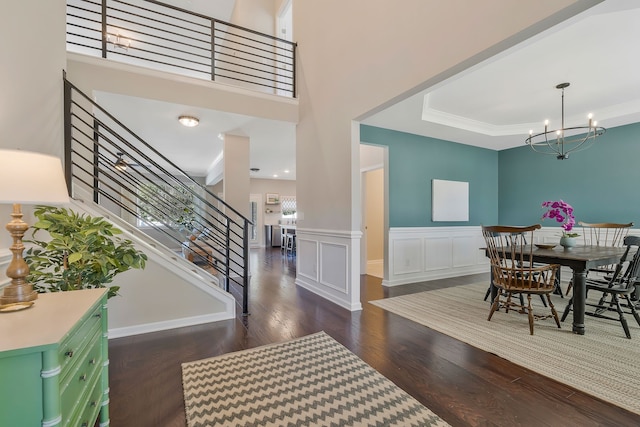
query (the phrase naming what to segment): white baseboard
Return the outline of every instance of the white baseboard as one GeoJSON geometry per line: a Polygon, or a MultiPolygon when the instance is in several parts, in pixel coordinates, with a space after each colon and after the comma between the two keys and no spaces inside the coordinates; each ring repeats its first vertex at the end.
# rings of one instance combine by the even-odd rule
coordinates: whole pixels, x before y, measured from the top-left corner
{"type": "Polygon", "coordinates": [[[230,316],[226,313],[212,313],[214,314],[203,315],[165,321],[151,323],[111,329],[108,330],[109,339],[119,338],[129,336],[177,328],[202,324],[232,319],[234,316],[230,316]]]}

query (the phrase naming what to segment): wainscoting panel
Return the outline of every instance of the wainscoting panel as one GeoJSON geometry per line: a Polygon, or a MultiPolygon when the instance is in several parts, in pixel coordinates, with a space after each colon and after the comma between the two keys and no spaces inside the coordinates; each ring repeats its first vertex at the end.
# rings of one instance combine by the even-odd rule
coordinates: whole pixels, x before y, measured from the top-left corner
{"type": "Polygon", "coordinates": [[[476,273],[488,271],[488,261],[481,250],[484,244],[480,227],[466,226],[459,227],[426,227],[404,228],[391,228],[389,232],[389,265],[393,268],[389,269],[389,278],[383,281],[383,285],[392,286],[476,273]],[[422,261],[417,262],[420,256],[422,261]]]}
{"type": "MultiPolygon", "coordinates": [[[[388,250],[389,254],[388,265],[389,277],[383,280],[383,285],[392,286],[477,273],[488,272],[489,268],[489,263],[483,250],[485,243],[480,226],[462,226],[458,227],[429,227],[393,228],[389,229],[388,250]]],[[[560,227],[544,227],[536,232],[536,243],[559,243],[561,232],[560,227]]],[[[571,270],[563,268],[563,281],[567,281],[571,276],[571,270]]],[[[632,229],[629,235],[640,235],[640,230],[632,229]]],[[[582,235],[579,239],[579,244],[585,244],[582,235]]],[[[582,230],[579,226],[575,231],[582,234],[582,230]]]]}
{"type": "Polygon", "coordinates": [[[484,244],[480,227],[463,227],[434,227],[390,228],[389,233],[389,265],[393,268],[389,268],[389,277],[383,281],[383,285],[390,286],[412,283],[481,272],[487,270],[488,262],[480,249],[484,244]],[[421,261],[417,263],[416,258],[421,256],[421,261]]]}
{"type": "Polygon", "coordinates": [[[11,251],[7,249],[0,249],[0,289],[9,284],[11,279],[6,276],[6,271],[12,259],[13,255],[11,251]]]}
{"type": "Polygon", "coordinates": [[[297,227],[297,271],[296,284],[317,294],[351,311],[362,310],[360,299],[360,273],[357,267],[360,259],[360,241],[362,233],[358,231],[350,232],[331,230],[306,229],[297,227]],[[355,262],[356,268],[355,272],[352,266],[355,262]]]}
{"type": "Polygon", "coordinates": [[[348,246],[343,244],[335,244],[322,242],[320,246],[321,271],[320,282],[321,284],[341,292],[347,293],[348,276],[347,275],[348,269],[347,265],[348,259],[348,246]]]}
{"type": "Polygon", "coordinates": [[[435,236],[430,239],[423,239],[425,250],[425,260],[424,258],[425,271],[431,271],[449,269],[452,263],[451,241],[450,237],[446,236],[439,237],[435,236]]]}
{"type": "Polygon", "coordinates": [[[477,264],[479,248],[485,245],[477,246],[477,236],[473,235],[467,235],[465,236],[454,236],[452,239],[452,253],[453,261],[452,266],[453,268],[472,267],[477,264]]]}
{"type": "Polygon", "coordinates": [[[303,238],[297,231],[296,241],[297,263],[297,275],[313,282],[319,282],[318,273],[318,257],[319,253],[318,248],[318,241],[303,238]]]}
{"type": "Polygon", "coordinates": [[[396,275],[402,275],[414,273],[419,273],[422,269],[421,261],[422,257],[422,240],[418,238],[400,238],[393,241],[393,252],[398,255],[393,258],[393,273],[396,275]]]}

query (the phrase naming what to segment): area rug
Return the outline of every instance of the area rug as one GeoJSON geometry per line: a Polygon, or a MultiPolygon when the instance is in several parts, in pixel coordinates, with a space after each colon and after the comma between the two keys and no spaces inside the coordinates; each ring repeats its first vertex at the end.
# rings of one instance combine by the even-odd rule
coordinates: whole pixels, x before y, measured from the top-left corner
{"type": "Polygon", "coordinates": [[[183,385],[188,427],[221,425],[230,426],[449,426],[444,421],[325,333],[321,332],[298,339],[237,352],[198,361],[182,364],[183,385]]]}
{"type": "MultiPolygon", "coordinates": [[[[632,340],[626,339],[620,322],[585,317],[586,334],[582,336],[572,333],[571,313],[558,329],[553,319],[535,321],[534,336],[529,335],[527,316],[513,311],[507,313],[498,310],[488,322],[489,304],[483,300],[488,284],[481,283],[407,295],[369,302],[374,305],[433,329],[485,351],[493,353],[512,362],[636,413],[640,413],[640,329],[631,315],[627,316],[632,336],[632,340]]],[[[560,316],[568,301],[555,295],[551,298],[560,316]]],[[[534,312],[546,314],[548,309],[543,307],[539,298],[534,297],[534,312]]]]}

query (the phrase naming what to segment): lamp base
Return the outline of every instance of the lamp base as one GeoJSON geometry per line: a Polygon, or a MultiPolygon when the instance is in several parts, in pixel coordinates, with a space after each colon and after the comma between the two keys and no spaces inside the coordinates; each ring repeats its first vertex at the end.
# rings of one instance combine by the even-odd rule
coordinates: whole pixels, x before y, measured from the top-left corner
{"type": "Polygon", "coordinates": [[[28,225],[22,220],[22,213],[20,204],[13,204],[12,220],[6,226],[13,239],[13,243],[9,248],[13,254],[12,259],[7,269],[6,276],[12,279],[10,284],[3,289],[3,293],[0,296],[0,305],[29,302],[37,299],[37,292],[33,290],[32,284],[28,283],[25,279],[29,274],[29,267],[23,257],[23,252],[25,248],[22,241],[24,234],[28,229],[28,225]]]}
{"type": "Polygon", "coordinates": [[[36,300],[38,296],[37,292],[33,290],[33,286],[30,284],[23,284],[21,285],[9,285],[3,289],[3,294],[0,298],[0,305],[3,305],[16,303],[32,301],[36,300]]]}

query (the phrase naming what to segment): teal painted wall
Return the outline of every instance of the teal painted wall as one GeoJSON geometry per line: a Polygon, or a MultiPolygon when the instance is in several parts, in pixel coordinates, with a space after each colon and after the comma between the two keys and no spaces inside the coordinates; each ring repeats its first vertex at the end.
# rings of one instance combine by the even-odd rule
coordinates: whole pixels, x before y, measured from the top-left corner
{"type": "Polygon", "coordinates": [[[640,225],[640,131],[640,123],[610,129],[591,147],[583,151],[574,153],[566,160],[558,160],[554,157],[533,153],[529,147],[524,146],[499,152],[499,220],[500,224],[521,225],[540,223],[544,226],[557,226],[552,221],[540,219],[543,212],[540,205],[544,200],[553,200],[562,199],[573,206],[576,221],[595,222],[634,222],[636,226],[640,225]]]}
{"type": "Polygon", "coordinates": [[[389,166],[389,227],[417,227],[495,224],[498,220],[498,152],[436,139],[371,126],[361,125],[360,142],[388,146],[389,166]],[[431,222],[431,179],[439,179],[469,182],[469,222],[431,222]]]}

